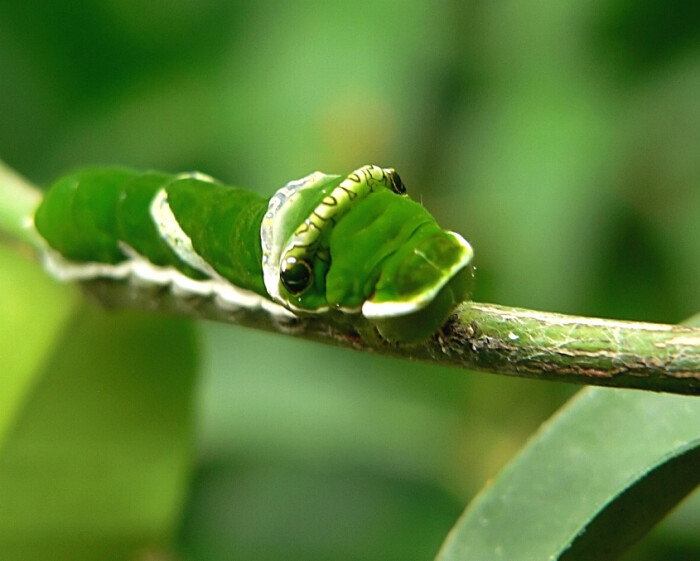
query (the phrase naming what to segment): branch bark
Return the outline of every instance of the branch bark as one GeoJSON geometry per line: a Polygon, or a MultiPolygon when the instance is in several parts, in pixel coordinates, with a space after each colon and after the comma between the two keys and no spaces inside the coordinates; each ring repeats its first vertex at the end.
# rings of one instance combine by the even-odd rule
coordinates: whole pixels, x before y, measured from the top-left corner
{"type": "Polygon", "coordinates": [[[226,311],[220,308],[211,299],[175,297],[169,290],[139,287],[122,282],[99,280],[86,284],[89,291],[109,307],[146,309],[195,318],[236,324],[274,332],[279,332],[327,344],[441,365],[526,378],[694,395],[700,395],[700,328],[572,316],[475,302],[464,302],[437,334],[420,344],[397,344],[382,340],[379,336],[369,337],[370,324],[350,323],[340,315],[309,316],[283,323],[261,310],[226,311]]]}

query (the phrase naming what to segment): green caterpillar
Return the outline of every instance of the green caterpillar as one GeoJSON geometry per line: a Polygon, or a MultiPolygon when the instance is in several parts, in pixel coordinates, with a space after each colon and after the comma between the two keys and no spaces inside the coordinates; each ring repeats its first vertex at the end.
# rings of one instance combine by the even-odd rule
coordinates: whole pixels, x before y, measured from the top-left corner
{"type": "Polygon", "coordinates": [[[423,207],[409,198],[397,172],[369,164],[345,176],[316,173],[284,185],[269,200],[251,192],[226,185],[199,173],[172,175],[156,172],[143,173],[121,168],[86,169],[61,178],[48,190],[33,219],[37,231],[46,243],[44,259],[47,270],[61,280],[87,280],[104,277],[171,286],[175,294],[213,296],[222,307],[262,308],[278,317],[337,312],[368,319],[386,339],[394,341],[420,341],[436,331],[457,303],[469,297],[473,278],[472,247],[458,234],[442,230],[423,207]]]}

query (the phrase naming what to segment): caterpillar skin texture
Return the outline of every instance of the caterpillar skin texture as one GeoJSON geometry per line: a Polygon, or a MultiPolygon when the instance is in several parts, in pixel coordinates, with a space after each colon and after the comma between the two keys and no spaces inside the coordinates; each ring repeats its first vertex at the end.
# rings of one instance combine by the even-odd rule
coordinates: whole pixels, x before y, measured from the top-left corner
{"type": "Polygon", "coordinates": [[[329,313],[361,314],[391,341],[419,341],[437,331],[456,304],[468,298],[473,281],[472,248],[459,234],[442,230],[424,208],[409,198],[396,171],[368,164],[346,176],[315,173],[285,185],[269,199],[239,188],[228,186],[200,173],[188,173],[175,176],[157,172],[141,172],[120,168],[85,169],[61,178],[48,190],[34,217],[35,228],[46,243],[44,262],[48,271],[61,280],[88,280],[103,277],[170,286],[177,295],[213,296],[219,305],[229,308],[262,308],[277,316],[329,313]]]}

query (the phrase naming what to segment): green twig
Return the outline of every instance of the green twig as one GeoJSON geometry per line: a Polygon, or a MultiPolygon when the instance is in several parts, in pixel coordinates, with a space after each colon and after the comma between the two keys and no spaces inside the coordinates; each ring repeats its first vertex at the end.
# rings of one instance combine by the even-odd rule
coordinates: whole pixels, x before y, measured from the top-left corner
{"type": "Polygon", "coordinates": [[[608,386],[635,388],[691,394],[700,394],[700,329],[694,327],[620,321],[558,314],[479,303],[471,303],[461,307],[452,342],[457,348],[447,348],[447,353],[453,356],[452,362],[509,375],[608,386]],[[460,338],[465,341],[467,348],[460,344],[460,338]]]}
{"type": "Polygon", "coordinates": [[[241,310],[233,312],[223,310],[210,300],[176,297],[166,290],[155,291],[101,279],[88,284],[89,290],[110,307],[149,309],[201,319],[218,321],[289,334],[327,344],[437,364],[519,377],[581,384],[641,389],[690,395],[700,395],[700,328],[685,326],[618,321],[558,314],[466,301],[435,336],[420,344],[398,345],[375,338],[370,343],[360,337],[355,327],[330,316],[309,316],[291,324],[281,324],[262,311],[241,310]]]}
{"type": "MultiPolygon", "coordinates": [[[[286,333],[320,342],[433,363],[527,378],[562,381],[572,383],[652,390],[694,395],[700,394],[700,328],[608,320],[564,315],[479,303],[465,302],[436,335],[419,345],[395,345],[373,337],[370,345],[358,335],[357,327],[331,315],[311,316],[285,325],[261,310],[224,311],[209,299],[176,297],[166,289],[143,286],[121,281],[97,280],[86,283],[86,287],[108,307],[145,309],[203,319],[221,321],[286,333]]],[[[0,165],[0,229],[25,242],[36,245],[35,235],[26,225],[40,197],[39,192],[6,167],[0,165]]]]}
{"type": "Polygon", "coordinates": [[[0,230],[21,241],[32,245],[37,246],[37,239],[34,231],[30,226],[32,217],[35,209],[41,199],[41,192],[13,170],[0,161],[0,230]]]}

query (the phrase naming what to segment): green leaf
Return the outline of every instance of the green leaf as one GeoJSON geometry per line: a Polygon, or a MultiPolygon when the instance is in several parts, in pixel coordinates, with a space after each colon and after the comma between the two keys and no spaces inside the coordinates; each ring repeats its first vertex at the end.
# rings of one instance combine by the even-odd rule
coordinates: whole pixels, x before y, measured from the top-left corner
{"type": "Polygon", "coordinates": [[[0,447],[8,428],[14,420],[14,416],[32,385],[40,368],[52,349],[55,340],[75,310],[77,300],[75,286],[62,286],[52,281],[37,267],[36,263],[15,253],[5,246],[0,245],[0,311],[2,318],[0,322],[0,355],[3,363],[0,378],[0,447]]]}
{"type": "Polygon", "coordinates": [[[448,537],[437,557],[438,561],[477,559],[481,561],[499,560],[542,561],[553,559],[602,561],[613,559],[644,534],[700,482],[700,402],[693,397],[646,393],[636,391],[589,388],[582,391],[534,436],[526,448],[474,499],[448,537]]]}
{"type": "MultiPolygon", "coordinates": [[[[3,385],[23,386],[23,391],[15,390],[11,412],[3,411],[4,440],[0,441],[0,551],[4,560],[49,559],[55,560],[120,559],[164,545],[178,515],[191,460],[192,404],[195,358],[192,326],[188,323],[144,314],[106,312],[86,302],[79,307],[58,287],[49,285],[46,294],[36,289],[34,276],[44,274],[34,265],[17,267],[17,292],[27,291],[14,319],[6,333],[16,330],[4,362],[3,385]],[[77,309],[69,321],[65,310],[77,309]]],[[[12,303],[2,295],[3,308],[12,303]]]]}

